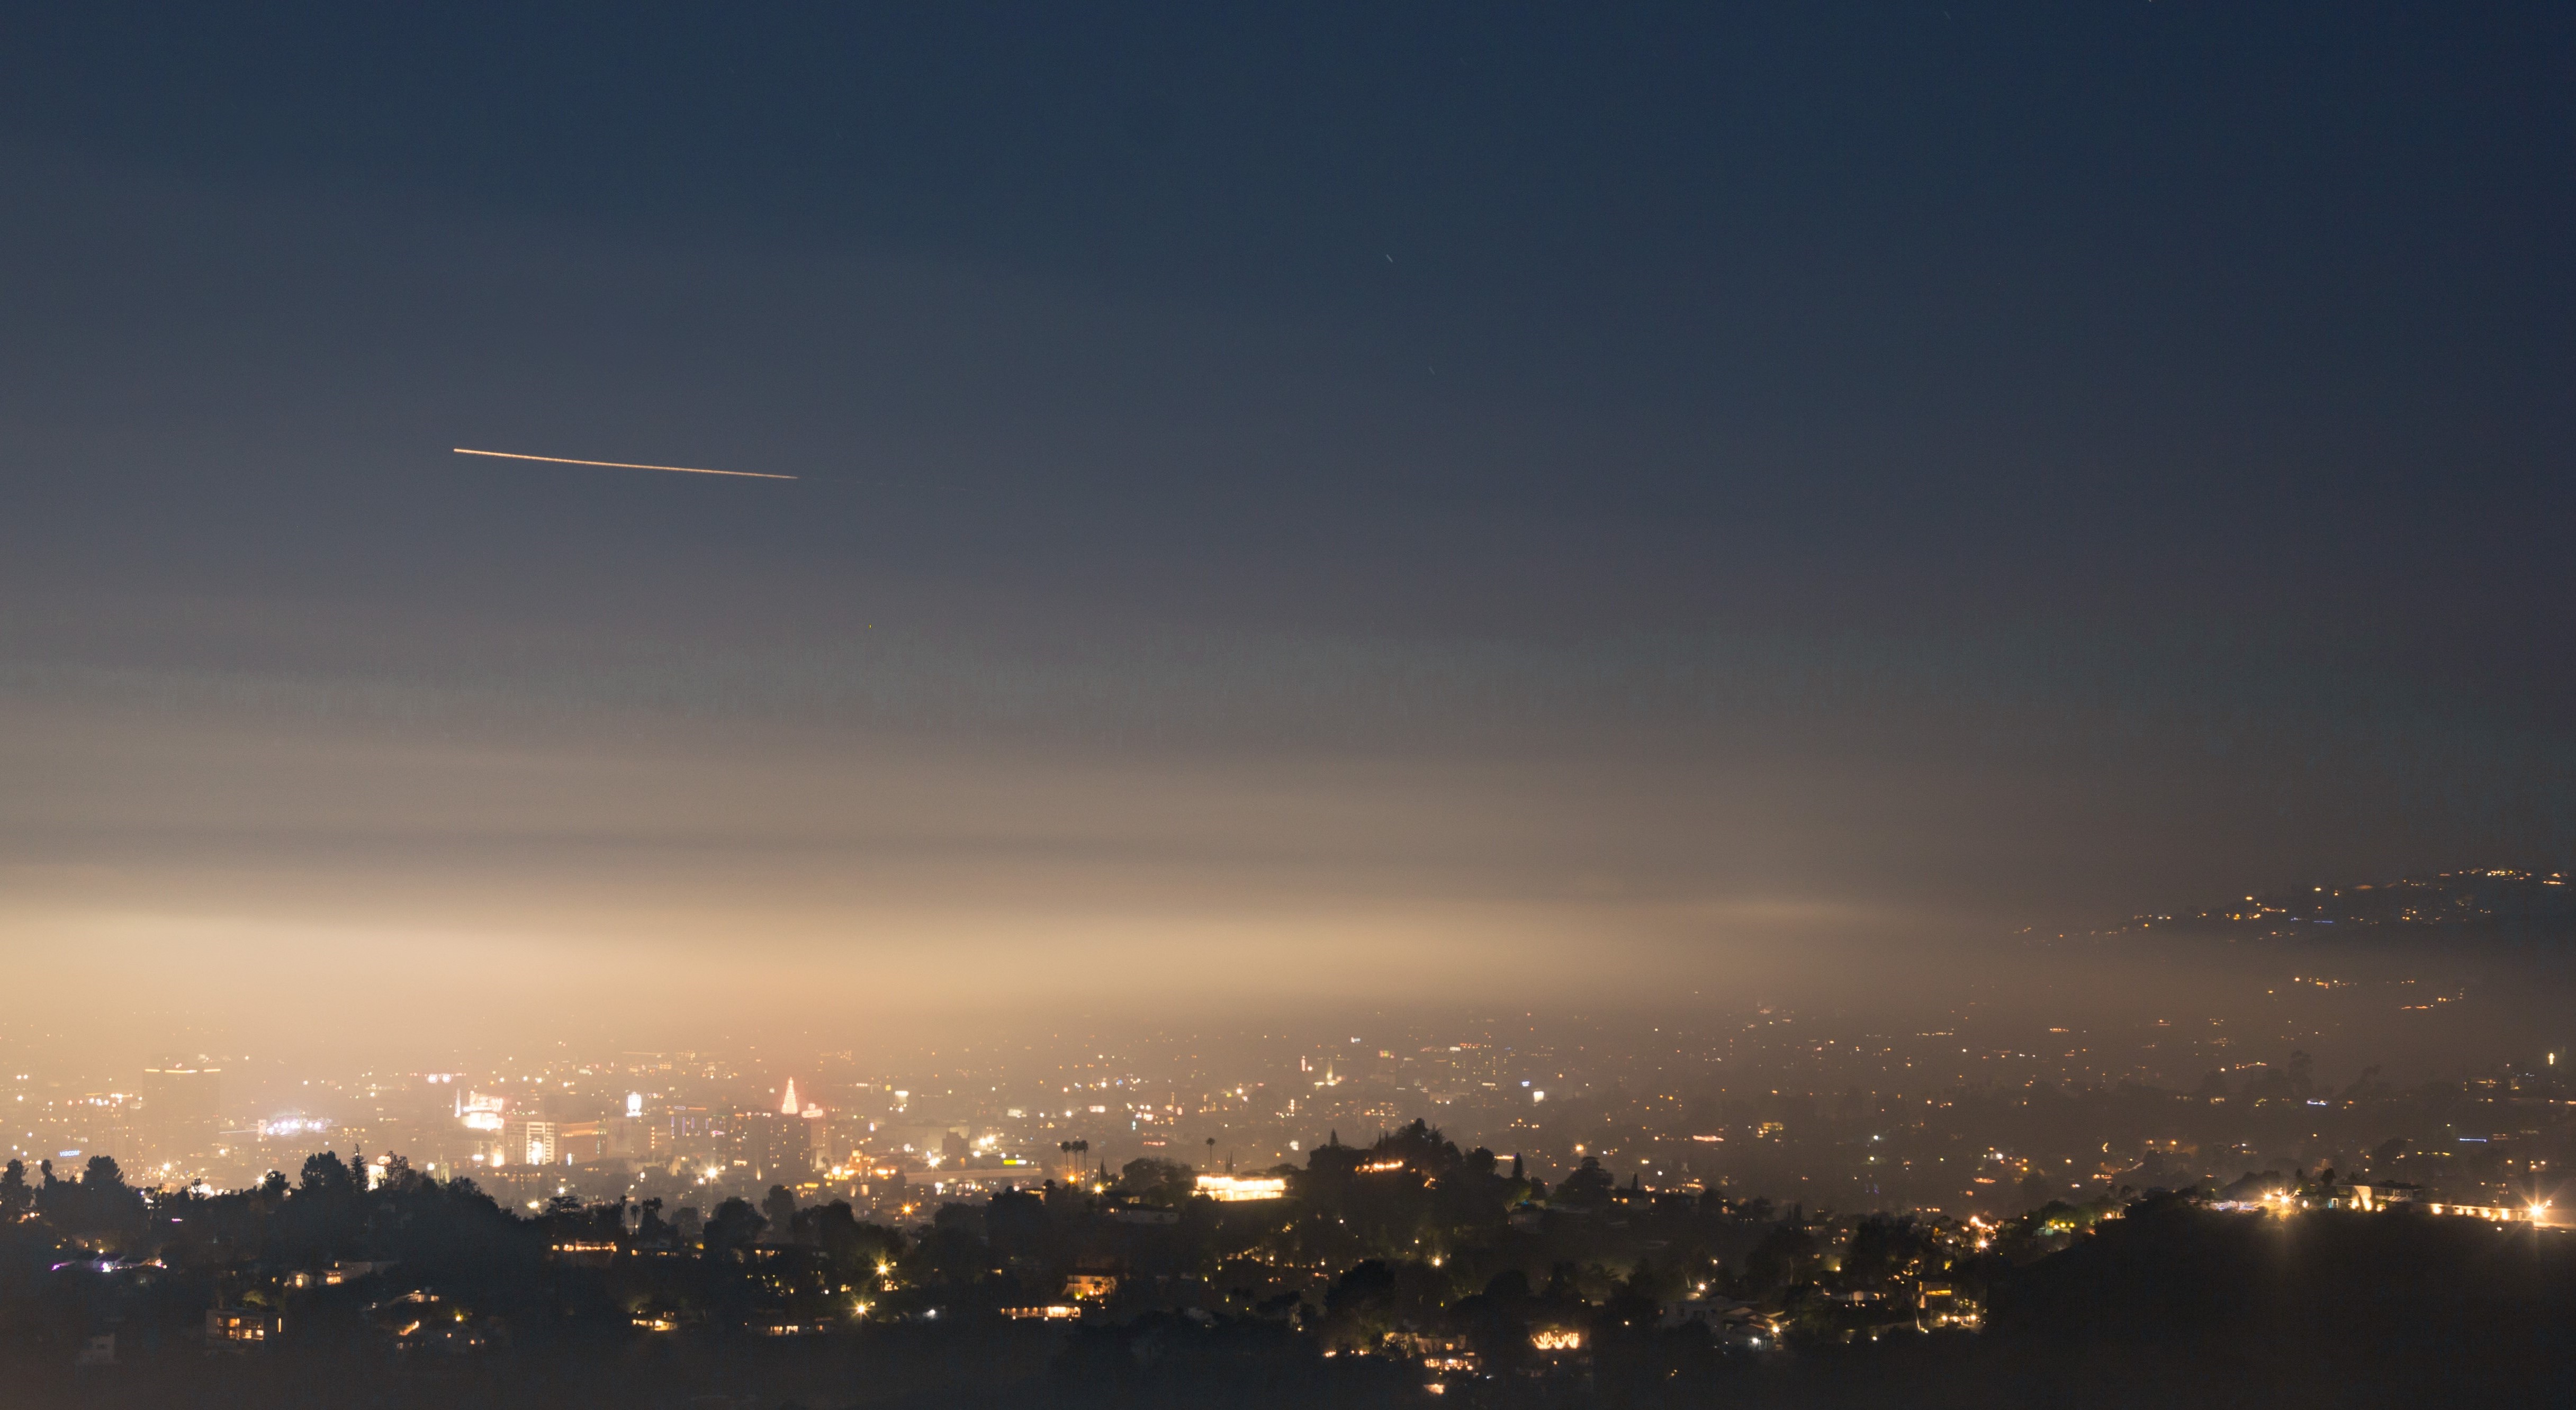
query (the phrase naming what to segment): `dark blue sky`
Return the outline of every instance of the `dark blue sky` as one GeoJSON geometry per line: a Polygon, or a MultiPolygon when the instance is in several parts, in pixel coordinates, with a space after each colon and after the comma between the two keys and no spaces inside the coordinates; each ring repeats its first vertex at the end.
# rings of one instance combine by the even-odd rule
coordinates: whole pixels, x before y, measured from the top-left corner
{"type": "MultiPolygon", "coordinates": [[[[1611,15],[1475,6],[1253,14],[942,7],[921,16],[782,6],[746,17],[648,7],[345,12],[335,7],[57,8],[12,26],[4,126],[16,148],[59,165],[22,179],[15,239],[47,277],[20,286],[23,375],[76,374],[54,340],[257,343],[278,376],[395,358],[416,378],[552,337],[598,361],[597,341],[691,378],[716,345],[741,381],[846,371],[855,330],[746,307],[709,278],[795,280],[818,262],[904,262],[1104,305],[1145,326],[1082,327],[1078,393],[1058,363],[920,377],[924,411],[1082,441],[1027,447],[1018,467],[893,479],[1116,503],[1121,520],[1203,510],[1224,534],[1333,539],[1478,515],[1515,534],[1594,524],[1679,573],[1726,523],[1754,529],[1760,554],[1823,553],[1872,578],[1919,562],[1951,591],[2026,571],[2060,594],[2167,605],[2186,577],[2324,613],[2398,564],[2435,578],[2406,595],[2446,617],[2562,581],[2544,514],[2491,511],[2555,492],[2568,386],[2569,18],[2553,8],[2135,6],[1682,8],[1611,15]],[[510,257],[538,235],[696,266],[587,292],[625,307],[626,327],[534,328],[510,257]],[[1137,402],[1242,428],[1238,441],[1308,433],[1341,449],[1241,476],[1129,444],[1137,402]],[[253,228],[106,231],[56,184],[72,171],[175,184],[253,228]],[[482,248],[316,226],[318,222],[486,221],[482,248]]],[[[978,364],[1027,333],[1002,322],[920,352],[978,364]]],[[[557,365],[546,390],[585,443],[582,368],[557,365]]],[[[829,407],[783,396],[759,412],[844,436],[829,407]]],[[[1984,608],[2028,585],[1985,582],[1984,608]]]]}
{"type": "Polygon", "coordinates": [[[0,674],[21,793],[4,818],[29,928],[146,912],[189,924],[344,926],[397,898],[459,934],[627,934],[597,901],[646,876],[661,906],[870,955],[913,939],[1227,923],[1368,937],[1596,933],[1638,945],[1720,947],[1747,914],[1881,933],[2104,915],[2247,888],[2481,863],[2566,865],[2575,837],[2569,442],[2576,356],[2576,12],[2558,5],[2099,6],[664,7],[22,6],[0,33],[0,674]],[[795,485],[455,460],[453,445],[792,473],[795,485]],[[871,784],[798,792],[838,770],[896,770],[938,808],[870,812],[871,784]]]}

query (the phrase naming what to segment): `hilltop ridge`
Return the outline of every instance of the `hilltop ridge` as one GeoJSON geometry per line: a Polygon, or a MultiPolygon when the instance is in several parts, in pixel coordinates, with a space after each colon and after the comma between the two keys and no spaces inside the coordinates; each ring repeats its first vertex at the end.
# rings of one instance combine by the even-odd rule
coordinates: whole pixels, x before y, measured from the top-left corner
{"type": "Polygon", "coordinates": [[[2441,872],[2418,878],[2250,894],[2233,903],[2198,910],[2133,915],[2127,925],[2102,934],[2165,929],[2232,940],[2441,938],[2549,942],[2576,940],[2576,888],[2566,873],[2494,868],[2441,872]]]}

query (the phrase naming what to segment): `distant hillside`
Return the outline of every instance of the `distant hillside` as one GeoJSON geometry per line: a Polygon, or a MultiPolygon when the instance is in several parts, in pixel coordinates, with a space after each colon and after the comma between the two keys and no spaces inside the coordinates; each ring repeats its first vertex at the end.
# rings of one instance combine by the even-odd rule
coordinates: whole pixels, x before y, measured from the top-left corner
{"type": "Polygon", "coordinates": [[[2426,878],[2251,895],[2233,904],[2195,912],[2132,917],[2131,928],[2180,930],[2238,939],[2423,938],[2576,941],[2576,886],[2565,873],[2538,874],[2517,870],[2493,869],[2439,873],[2426,878]]]}

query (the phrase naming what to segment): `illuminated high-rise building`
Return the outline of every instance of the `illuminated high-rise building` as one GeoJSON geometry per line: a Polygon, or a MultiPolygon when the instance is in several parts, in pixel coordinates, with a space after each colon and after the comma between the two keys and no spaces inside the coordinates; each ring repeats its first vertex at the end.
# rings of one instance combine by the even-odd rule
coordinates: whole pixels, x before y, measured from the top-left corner
{"type": "Polygon", "coordinates": [[[466,1129],[478,1132],[500,1132],[503,1128],[508,1110],[507,1098],[496,1095],[487,1095],[477,1091],[470,1091],[455,1098],[454,1111],[457,1121],[466,1129]]]}
{"type": "Polygon", "coordinates": [[[559,1124],[551,1120],[530,1118],[525,1120],[514,1119],[507,1123],[502,1144],[503,1164],[510,1165],[548,1166],[560,1163],[562,1153],[559,1144],[559,1124]]]}
{"type": "Polygon", "coordinates": [[[555,1133],[555,1153],[562,1163],[577,1166],[597,1163],[606,1157],[610,1139],[610,1131],[605,1121],[558,1122],[555,1133]]]}

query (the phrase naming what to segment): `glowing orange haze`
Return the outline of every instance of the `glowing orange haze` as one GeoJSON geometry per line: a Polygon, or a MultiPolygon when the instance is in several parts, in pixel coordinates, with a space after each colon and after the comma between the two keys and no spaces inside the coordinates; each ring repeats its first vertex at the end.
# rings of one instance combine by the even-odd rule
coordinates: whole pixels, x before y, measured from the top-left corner
{"type": "Polygon", "coordinates": [[[898,739],[632,742],[433,737],[366,727],[281,730],[236,719],[22,712],[3,749],[22,784],[6,805],[17,848],[0,909],[21,1017],[85,1006],[100,1043],[135,1045],[169,1024],[229,1028],[268,1043],[280,1032],[596,1035],[626,1042],[758,1022],[882,1028],[993,1021],[1069,1007],[1195,1017],[1276,1005],[1666,998],[1679,981],[1756,985],[1825,957],[1826,940],[1884,938],[1892,916],[1866,907],[1703,890],[1616,858],[1656,859],[1636,820],[1539,803],[1555,780],[1542,770],[1035,757],[898,739]]]}

